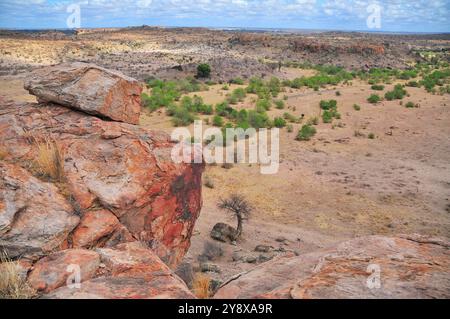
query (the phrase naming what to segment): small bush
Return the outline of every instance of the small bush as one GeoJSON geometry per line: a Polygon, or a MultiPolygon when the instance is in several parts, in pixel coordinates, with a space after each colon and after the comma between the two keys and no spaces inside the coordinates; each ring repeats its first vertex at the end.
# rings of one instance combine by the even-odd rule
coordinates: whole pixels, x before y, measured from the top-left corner
{"type": "Polygon", "coordinates": [[[210,261],[213,261],[220,257],[224,254],[222,247],[218,244],[214,242],[210,241],[206,241],[204,244],[204,247],[202,255],[205,258],[210,261]]]}
{"type": "Polygon", "coordinates": [[[270,110],[271,104],[271,102],[267,99],[259,99],[256,104],[256,110],[261,113],[262,112],[264,112],[270,110]]]}
{"type": "Polygon", "coordinates": [[[283,100],[277,100],[273,103],[275,103],[275,107],[278,109],[283,109],[285,108],[285,104],[283,100]]]}
{"type": "Polygon", "coordinates": [[[372,94],[367,100],[369,103],[374,104],[375,104],[381,101],[381,100],[380,96],[376,94],[372,94]]]}
{"type": "Polygon", "coordinates": [[[300,129],[296,138],[299,141],[307,141],[311,139],[317,132],[316,128],[313,127],[313,126],[306,124],[308,125],[303,125],[301,129],[300,129]]]}
{"type": "Polygon", "coordinates": [[[292,133],[294,129],[292,124],[288,124],[290,125],[287,125],[287,131],[290,133],[292,133]]]}
{"type": "Polygon", "coordinates": [[[224,125],[224,121],[222,117],[219,115],[215,115],[213,119],[213,125],[217,127],[222,127],[224,125]]]}
{"type": "Polygon", "coordinates": [[[356,104],[353,105],[354,110],[358,111],[362,110],[361,109],[360,105],[356,104]]]}
{"type": "Polygon", "coordinates": [[[410,81],[406,83],[406,86],[409,87],[420,87],[420,84],[416,81],[410,81]]]}
{"type": "Polygon", "coordinates": [[[307,121],[308,126],[309,125],[316,125],[316,127],[319,123],[319,118],[317,117],[313,117],[311,118],[307,121]]]}
{"type": "Polygon", "coordinates": [[[263,113],[252,110],[251,109],[248,113],[248,124],[252,127],[256,129],[261,128],[266,128],[270,127],[271,124],[269,119],[266,113],[265,112],[263,113]]]}
{"type": "Polygon", "coordinates": [[[374,90],[378,91],[382,91],[386,88],[384,87],[386,86],[382,85],[374,84],[376,85],[372,85],[371,89],[374,90]]]}
{"type": "Polygon", "coordinates": [[[405,95],[407,95],[407,91],[405,90],[404,89],[402,85],[399,84],[394,87],[394,90],[387,92],[385,95],[386,100],[391,101],[396,99],[400,100],[404,98],[405,95]]]}
{"type": "Polygon", "coordinates": [[[206,78],[210,77],[211,72],[211,68],[209,64],[203,63],[205,64],[200,64],[197,68],[197,77],[200,78],[206,78]]]}
{"type": "Polygon", "coordinates": [[[369,139],[375,139],[375,134],[373,133],[369,133],[368,136],[369,139]]]}
{"type": "Polygon", "coordinates": [[[324,114],[323,112],[322,117],[323,123],[332,123],[334,117],[332,112],[328,111],[324,111],[324,114]]]}
{"type": "Polygon", "coordinates": [[[320,105],[321,109],[326,110],[334,109],[337,108],[337,101],[335,100],[331,100],[327,101],[323,100],[321,102],[320,100],[320,105]]]}
{"type": "Polygon", "coordinates": [[[285,112],[283,116],[284,118],[285,119],[291,123],[296,123],[298,122],[298,118],[291,114],[287,112],[285,112]]]}
{"type": "Polygon", "coordinates": [[[405,106],[407,108],[414,108],[416,106],[415,103],[414,103],[410,101],[406,103],[405,106]]]}
{"type": "Polygon", "coordinates": [[[237,78],[233,79],[229,82],[232,84],[242,85],[244,84],[244,80],[240,78],[237,78]]]}
{"type": "Polygon", "coordinates": [[[337,91],[335,92],[336,96],[341,96],[342,95],[340,91],[337,91]]]}
{"type": "Polygon", "coordinates": [[[178,127],[183,126],[188,126],[194,122],[197,118],[196,116],[191,113],[186,109],[181,107],[176,107],[171,110],[172,117],[173,115],[172,121],[174,125],[178,127]]]}
{"type": "Polygon", "coordinates": [[[273,122],[273,125],[278,128],[282,128],[286,126],[286,120],[280,117],[276,117],[273,122]]]}

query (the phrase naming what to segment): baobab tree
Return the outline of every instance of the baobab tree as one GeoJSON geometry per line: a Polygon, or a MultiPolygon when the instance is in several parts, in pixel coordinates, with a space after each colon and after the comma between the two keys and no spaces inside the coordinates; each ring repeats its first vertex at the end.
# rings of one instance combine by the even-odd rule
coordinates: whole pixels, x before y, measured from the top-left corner
{"type": "Polygon", "coordinates": [[[234,240],[236,240],[242,235],[243,225],[244,221],[248,219],[251,213],[252,209],[251,205],[248,202],[243,196],[236,194],[232,194],[229,198],[225,199],[220,199],[217,207],[232,214],[236,217],[237,221],[237,227],[235,236],[234,240]]]}

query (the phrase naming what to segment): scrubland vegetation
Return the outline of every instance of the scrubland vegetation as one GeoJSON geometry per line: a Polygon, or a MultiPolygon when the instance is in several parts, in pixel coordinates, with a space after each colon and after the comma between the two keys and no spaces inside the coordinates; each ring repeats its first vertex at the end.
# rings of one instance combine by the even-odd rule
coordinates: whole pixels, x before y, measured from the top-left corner
{"type": "MultiPolygon", "coordinates": [[[[206,104],[200,96],[191,97],[186,94],[209,90],[209,83],[198,80],[208,77],[211,71],[211,67],[204,64],[199,65],[197,79],[190,77],[183,80],[167,81],[152,78],[147,80],[147,87],[151,90],[151,94],[143,94],[143,105],[152,112],[162,108],[166,108],[166,114],[172,117],[172,121],[175,126],[188,126],[197,119],[202,119],[216,127],[227,128],[284,128],[290,123],[299,123],[303,120],[288,112],[284,113],[282,117],[278,116],[270,118],[267,112],[273,109],[283,110],[287,107],[285,101],[289,99],[288,94],[279,99],[280,94],[290,89],[298,89],[305,88],[317,91],[328,86],[335,86],[340,84],[352,85],[352,80],[359,80],[367,82],[373,91],[384,91],[386,86],[402,80],[403,84],[396,84],[393,89],[385,92],[383,96],[374,93],[368,97],[367,102],[376,104],[384,100],[389,101],[404,99],[408,94],[406,87],[423,88],[432,94],[445,94],[450,92],[449,80],[450,76],[450,69],[447,62],[419,63],[413,68],[406,70],[400,70],[381,68],[374,68],[367,71],[348,71],[341,67],[328,65],[315,65],[290,62],[286,66],[315,70],[316,74],[288,80],[281,80],[275,77],[266,79],[254,77],[246,81],[240,78],[231,79],[228,84],[222,86],[222,90],[228,92],[223,101],[214,105],[206,104]],[[251,97],[252,108],[240,109],[236,106],[249,102],[247,97],[251,97]],[[240,86],[230,91],[231,84],[240,86]]],[[[340,119],[341,115],[338,111],[336,100],[321,100],[320,105],[320,115],[323,123],[332,123],[334,119],[340,119]]],[[[318,118],[314,117],[309,120],[307,124],[303,126],[298,135],[296,140],[309,140],[317,130],[311,126],[319,124],[318,118]]],[[[357,111],[362,110],[360,105],[354,104],[353,108],[357,111]]],[[[339,91],[335,91],[337,97],[343,94],[339,91]]],[[[405,104],[408,108],[412,107],[411,103],[405,104]]]]}

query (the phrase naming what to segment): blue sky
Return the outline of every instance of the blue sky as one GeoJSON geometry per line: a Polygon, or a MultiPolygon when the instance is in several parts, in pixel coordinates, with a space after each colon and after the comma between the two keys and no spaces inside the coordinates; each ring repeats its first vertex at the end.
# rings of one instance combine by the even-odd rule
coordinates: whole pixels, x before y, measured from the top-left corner
{"type": "Polygon", "coordinates": [[[77,1],[59,0],[0,0],[0,28],[18,28],[23,29],[46,28],[67,28],[67,7],[74,2],[80,4],[81,12],[81,27],[112,27],[146,25],[175,26],[243,27],[357,30],[370,30],[366,22],[369,15],[367,9],[370,4],[378,4],[381,9],[381,29],[372,29],[372,31],[442,32],[450,32],[450,0],[381,0],[377,1],[367,0],[197,0],[193,1],[183,0],[81,0],[77,1]]]}

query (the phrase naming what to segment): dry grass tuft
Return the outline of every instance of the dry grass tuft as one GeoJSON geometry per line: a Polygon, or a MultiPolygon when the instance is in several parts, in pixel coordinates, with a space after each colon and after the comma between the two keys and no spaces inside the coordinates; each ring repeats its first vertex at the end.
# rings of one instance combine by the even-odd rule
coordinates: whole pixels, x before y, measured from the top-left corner
{"type": "Polygon", "coordinates": [[[194,277],[192,285],[192,288],[193,292],[197,298],[202,299],[206,299],[210,298],[212,293],[211,288],[211,280],[209,276],[199,273],[197,273],[194,277]]]}
{"type": "Polygon", "coordinates": [[[0,299],[32,299],[35,295],[35,291],[29,287],[24,276],[21,275],[19,266],[17,261],[12,261],[7,257],[6,253],[0,253],[0,299]]]}
{"type": "Polygon", "coordinates": [[[35,162],[37,166],[38,173],[43,176],[47,177],[55,181],[63,182],[64,178],[64,154],[63,150],[60,146],[56,141],[49,137],[45,137],[40,139],[34,138],[34,143],[37,148],[38,153],[35,162]]]}

